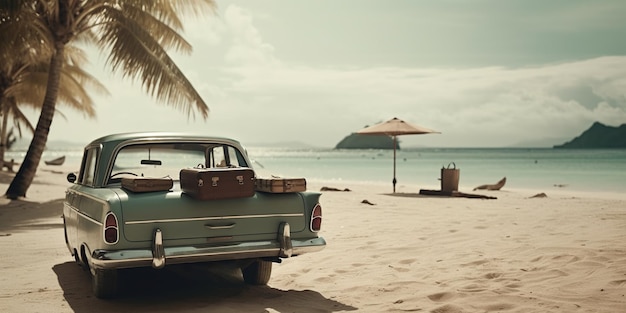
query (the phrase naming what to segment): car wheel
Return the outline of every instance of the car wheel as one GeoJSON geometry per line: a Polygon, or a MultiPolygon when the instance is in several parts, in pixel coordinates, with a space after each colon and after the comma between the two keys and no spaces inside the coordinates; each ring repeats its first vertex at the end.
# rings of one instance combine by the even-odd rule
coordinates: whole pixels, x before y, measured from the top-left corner
{"type": "Polygon", "coordinates": [[[92,286],[94,295],[98,298],[105,299],[109,298],[113,298],[117,294],[118,282],[118,271],[114,269],[92,269],[92,286]]]}
{"type": "Polygon", "coordinates": [[[272,268],[272,262],[262,260],[258,260],[253,262],[253,263],[242,269],[243,278],[246,283],[254,285],[266,285],[269,281],[271,276],[272,268]]]}

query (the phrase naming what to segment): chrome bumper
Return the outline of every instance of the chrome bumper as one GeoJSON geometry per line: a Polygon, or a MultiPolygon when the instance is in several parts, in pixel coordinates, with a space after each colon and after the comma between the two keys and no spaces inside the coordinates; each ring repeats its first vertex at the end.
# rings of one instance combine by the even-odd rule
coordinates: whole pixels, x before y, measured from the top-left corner
{"type": "Polygon", "coordinates": [[[145,267],[151,266],[158,269],[163,268],[166,264],[177,264],[257,258],[285,258],[322,250],[326,244],[325,240],[321,237],[305,240],[291,240],[288,223],[284,223],[279,227],[277,240],[238,243],[219,246],[187,246],[167,247],[163,246],[163,237],[160,229],[156,229],[153,236],[152,249],[117,250],[113,251],[105,250],[96,250],[92,253],[90,263],[92,267],[102,269],[145,267]]]}

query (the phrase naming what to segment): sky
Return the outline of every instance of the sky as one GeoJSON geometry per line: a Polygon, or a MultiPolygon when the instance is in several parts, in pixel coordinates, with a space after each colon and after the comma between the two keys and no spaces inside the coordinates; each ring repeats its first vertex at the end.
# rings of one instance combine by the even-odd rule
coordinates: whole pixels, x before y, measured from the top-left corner
{"type": "Polygon", "coordinates": [[[626,0],[554,0],[548,1],[508,0],[396,0],[390,1],[368,0],[254,0],[216,0],[216,14],[185,18],[184,36],[194,48],[190,55],[170,53],[179,66],[200,93],[210,109],[209,118],[193,117],[155,100],[143,92],[139,83],[127,80],[105,67],[105,56],[89,49],[90,65],[87,70],[107,86],[110,96],[92,95],[96,103],[97,119],[88,119],[68,108],[58,107],[66,118],[56,115],[48,140],[63,140],[86,144],[95,138],[112,133],[135,131],[181,131],[234,138],[249,146],[298,142],[315,147],[333,147],[346,136],[364,127],[397,117],[410,123],[437,130],[439,134],[400,137],[403,147],[480,147],[549,146],[562,143],[579,135],[597,121],[613,127],[626,123],[626,18],[626,0]]]}

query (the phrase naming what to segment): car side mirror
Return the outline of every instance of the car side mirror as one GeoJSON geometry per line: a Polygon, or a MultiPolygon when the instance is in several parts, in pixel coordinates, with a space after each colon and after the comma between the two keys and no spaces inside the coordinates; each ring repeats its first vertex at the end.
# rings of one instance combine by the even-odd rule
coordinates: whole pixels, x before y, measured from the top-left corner
{"type": "Polygon", "coordinates": [[[75,183],[77,179],[77,177],[75,173],[69,173],[67,176],[67,181],[71,183],[75,183]]]}

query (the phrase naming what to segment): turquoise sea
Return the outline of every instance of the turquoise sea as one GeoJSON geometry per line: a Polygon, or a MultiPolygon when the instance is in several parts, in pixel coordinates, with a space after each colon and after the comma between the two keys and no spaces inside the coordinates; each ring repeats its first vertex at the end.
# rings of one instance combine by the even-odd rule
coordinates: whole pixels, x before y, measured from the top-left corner
{"type": "MultiPolygon", "coordinates": [[[[477,185],[495,183],[503,177],[507,177],[507,186],[514,188],[542,189],[555,188],[555,185],[574,190],[626,192],[626,150],[566,150],[546,148],[421,148],[398,150],[396,157],[396,177],[399,185],[416,185],[420,188],[430,188],[439,189],[442,168],[459,168],[461,191],[470,190],[477,185]]],[[[283,176],[302,176],[331,183],[335,182],[340,187],[353,181],[363,181],[377,183],[388,183],[391,189],[393,174],[393,150],[344,150],[322,149],[250,149],[249,153],[253,159],[271,171],[283,176]]]]}
{"type": "MultiPolygon", "coordinates": [[[[544,148],[408,148],[397,151],[396,162],[396,174],[398,186],[407,185],[428,189],[439,189],[440,183],[441,169],[454,166],[460,171],[460,191],[469,191],[477,185],[497,182],[503,177],[507,177],[506,187],[513,188],[548,190],[558,185],[569,190],[621,192],[626,192],[626,149],[616,150],[575,150],[544,148]]],[[[393,150],[338,150],[327,148],[284,148],[248,147],[248,154],[254,162],[254,167],[261,176],[274,175],[285,177],[304,177],[310,180],[320,181],[330,186],[341,188],[350,187],[351,182],[365,182],[379,184],[389,184],[390,192],[393,175],[393,150]]],[[[67,156],[66,165],[79,164],[82,153],[81,147],[47,149],[42,159],[47,160],[63,155],[67,156]]],[[[21,160],[25,151],[9,151],[6,157],[21,160]]]]}

